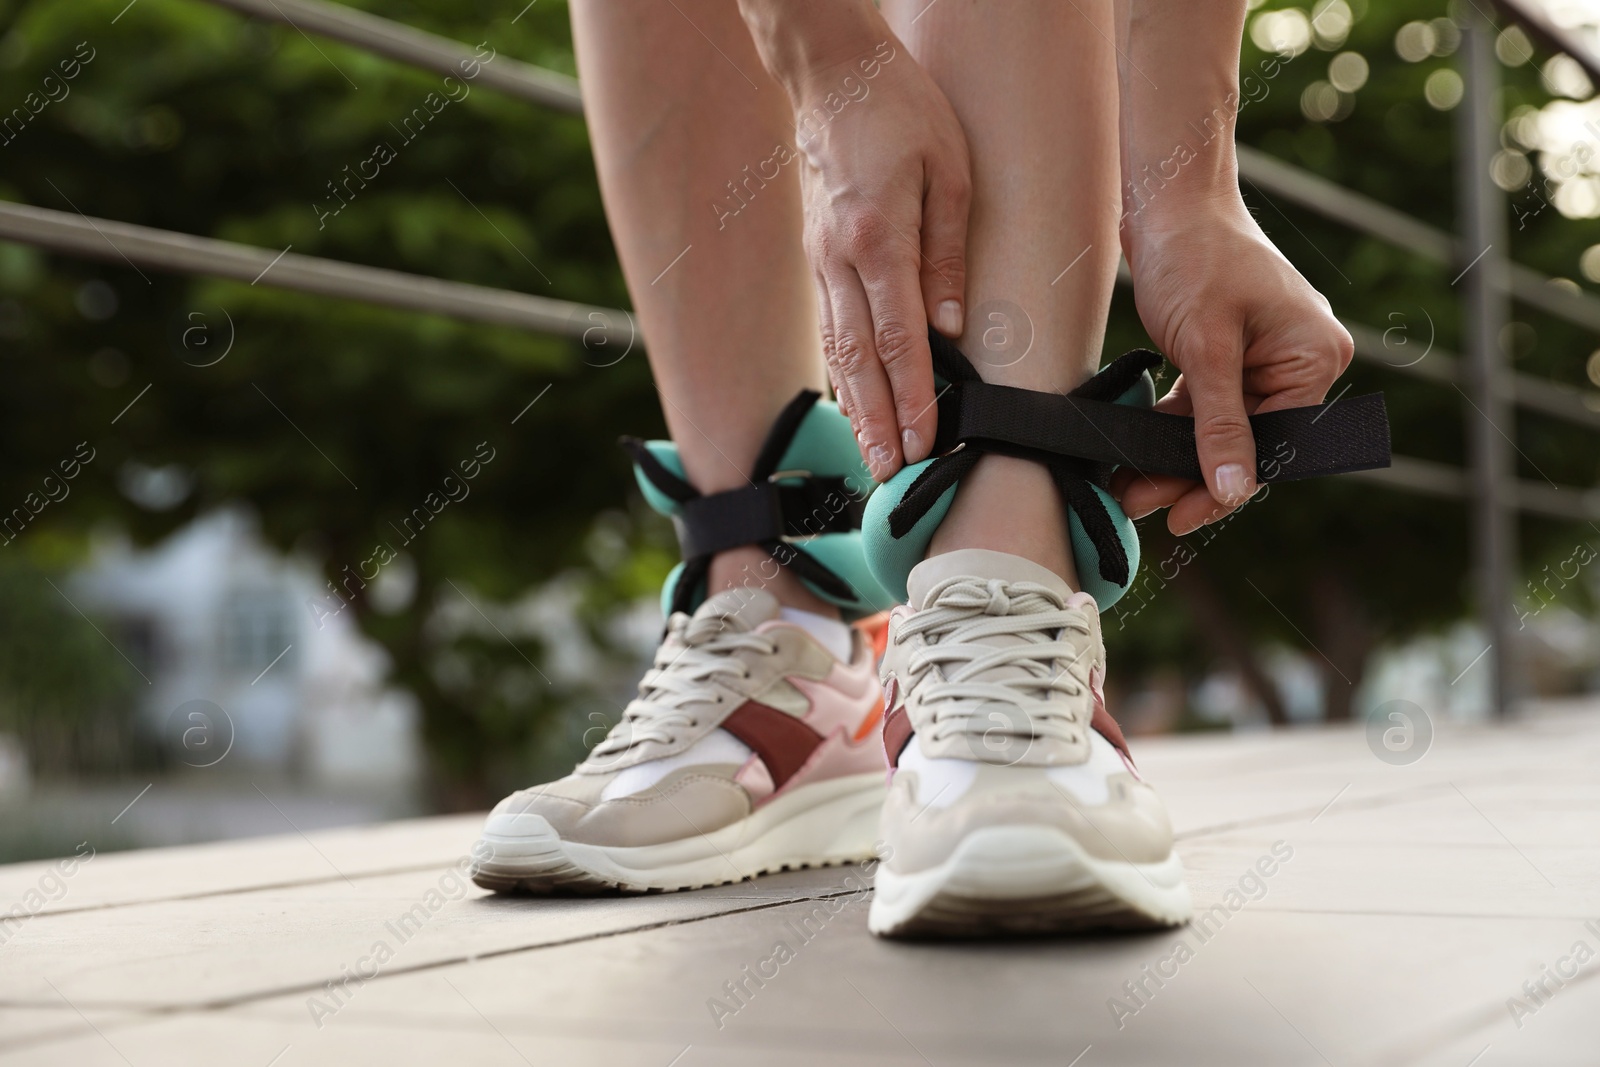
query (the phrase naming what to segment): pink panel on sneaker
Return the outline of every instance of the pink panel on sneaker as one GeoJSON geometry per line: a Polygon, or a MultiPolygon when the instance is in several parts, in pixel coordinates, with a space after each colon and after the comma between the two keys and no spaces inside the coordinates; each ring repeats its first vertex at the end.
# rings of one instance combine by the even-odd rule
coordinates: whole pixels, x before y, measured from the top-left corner
{"type": "Polygon", "coordinates": [[[1117,749],[1129,771],[1136,777],[1140,777],[1134,765],[1129,747],[1119,726],[1106,708],[1103,689],[1105,674],[1104,668],[1098,665],[1090,671],[1090,686],[1094,702],[1094,708],[1090,727],[1103,736],[1117,749]]]}
{"type": "Polygon", "coordinates": [[[879,692],[875,671],[869,655],[856,664],[836,663],[827,677],[820,682],[792,676],[786,679],[807,698],[811,707],[801,719],[824,737],[839,729],[844,730],[847,736],[853,736],[877,707],[879,692]]]}
{"type": "Polygon", "coordinates": [[[845,731],[836,731],[828,736],[813,752],[805,764],[785,782],[776,795],[804,786],[847,775],[884,772],[886,768],[883,750],[876,738],[869,738],[859,743],[852,743],[845,731]]]}
{"type": "Polygon", "coordinates": [[[770,772],[758,755],[752,755],[736,774],[734,780],[750,794],[753,803],[758,804],[774,792],[775,788],[770,772]]]}
{"type": "Polygon", "coordinates": [[[899,759],[914,733],[909,717],[902,703],[893,707],[885,717],[882,734],[884,752],[891,768],[898,767],[899,759]]]}
{"type": "Polygon", "coordinates": [[[806,762],[823,740],[821,735],[798,717],[752,700],[747,700],[723,720],[720,728],[742,742],[762,760],[775,784],[781,788],[806,762]]]}

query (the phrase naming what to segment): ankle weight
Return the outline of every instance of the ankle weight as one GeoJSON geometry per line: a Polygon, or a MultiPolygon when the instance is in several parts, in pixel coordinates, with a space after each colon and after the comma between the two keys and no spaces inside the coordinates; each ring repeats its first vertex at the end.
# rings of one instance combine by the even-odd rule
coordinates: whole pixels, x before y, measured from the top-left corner
{"type": "MultiPolygon", "coordinates": [[[[1121,464],[1149,472],[1201,480],[1192,418],[1153,411],[1154,385],[1148,372],[1162,361],[1157,353],[1141,349],[1123,355],[1067,395],[986,384],[956,346],[930,328],[934,370],[941,383],[935,457],[902,469],[869,500],[862,523],[868,565],[884,589],[903,601],[907,574],[925,556],[930,539],[949,509],[959,482],[985,453],[1009,454],[1046,465],[1066,507],[1069,538],[1083,588],[1106,610],[1128,590],[1138,569],[1139,547],[1134,526],[1108,491],[1111,476],[1121,464]]],[[[1257,483],[1292,480],[1389,466],[1389,425],[1380,393],[1250,417],[1257,449],[1257,483]]]]}
{"type": "MultiPolygon", "coordinates": [[[[894,603],[865,564],[860,523],[866,502],[876,487],[861,459],[848,419],[815,391],[804,390],[780,412],[752,468],[747,487],[703,495],[688,482],[674,443],[625,438],[620,442],[633,458],[636,481],[651,507],[674,522],[684,560],[670,572],[662,591],[663,614],[694,611],[705,599],[708,567],[716,552],[748,545],[760,546],[776,564],[796,574],[810,590],[852,619],[886,609],[894,603]]],[[[751,574],[751,584],[761,585],[773,575],[751,574]]]]}

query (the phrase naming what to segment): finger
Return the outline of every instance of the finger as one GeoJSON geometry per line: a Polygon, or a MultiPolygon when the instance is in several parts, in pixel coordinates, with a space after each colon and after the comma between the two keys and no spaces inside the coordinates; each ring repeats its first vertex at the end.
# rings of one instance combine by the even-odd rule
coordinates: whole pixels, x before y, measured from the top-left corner
{"type": "Polygon", "coordinates": [[[905,464],[924,460],[931,450],[937,426],[934,386],[924,307],[918,290],[916,269],[908,254],[909,248],[898,240],[878,246],[879,251],[865,258],[858,269],[867,297],[873,325],[873,344],[892,393],[894,413],[905,464]]]}
{"type": "Polygon", "coordinates": [[[898,425],[887,375],[875,352],[870,306],[856,270],[843,262],[835,262],[826,281],[832,306],[833,336],[824,353],[832,376],[849,398],[851,421],[861,453],[874,480],[885,481],[900,468],[898,425]]]}
{"type": "Polygon", "coordinates": [[[1190,480],[1165,475],[1149,474],[1128,469],[1120,472],[1117,477],[1122,480],[1119,494],[1117,481],[1113,482],[1113,495],[1117,497],[1128,517],[1137,520],[1163,508],[1172,506],[1184,495],[1199,484],[1190,480]]]}
{"type": "MultiPolygon", "coordinates": [[[[1199,484],[1189,479],[1138,471],[1130,467],[1121,467],[1113,478],[1113,493],[1122,505],[1125,512],[1132,520],[1142,518],[1159,509],[1172,506],[1186,493],[1199,484]]],[[[1192,414],[1192,406],[1181,374],[1166,394],[1153,405],[1155,410],[1187,417],[1192,414]]]]}
{"type": "Polygon", "coordinates": [[[1153,406],[1155,410],[1186,416],[1192,415],[1193,407],[1184,376],[1180,374],[1166,394],[1155,402],[1153,406]]]}
{"type": "MultiPolygon", "coordinates": [[[[1174,476],[1141,472],[1123,466],[1113,478],[1112,490],[1130,518],[1138,519],[1162,508],[1170,507],[1174,510],[1168,517],[1169,528],[1176,534],[1182,535],[1228,514],[1235,509],[1218,504],[1203,483],[1174,476]]],[[[1166,395],[1156,402],[1155,409],[1178,415],[1192,415],[1192,403],[1181,375],[1166,395]]],[[[1244,398],[1245,410],[1251,414],[1266,407],[1261,398],[1247,394],[1244,398]]]]}
{"type": "MultiPolygon", "coordinates": [[[[1225,505],[1217,502],[1205,484],[1191,481],[1175,480],[1181,483],[1183,490],[1171,505],[1168,517],[1168,529],[1180,536],[1190,533],[1202,526],[1215,522],[1232,513],[1248,501],[1249,497],[1233,505],[1225,505]]],[[[1243,402],[1247,415],[1252,415],[1265,406],[1262,397],[1245,392],[1243,402]]],[[[1182,397],[1172,397],[1172,408],[1179,409],[1193,407],[1186,393],[1182,397]]],[[[1258,484],[1252,491],[1251,497],[1261,489],[1258,484]]]]}
{"type": "Polygon", "coordinates": [[[926,317],[942,334],[953,339],[962,335],[965,315],[966,251],[971,190],[971,181],[967,156],[964,150],[957,158],[938,157],[938,169],[930,170],[925,184],[921,236],[920,282],[926,317]]]}
{"type": "Polygon", "coordinates": [[[1204,526],[1217,521],[1232,513],[1236,508],[1220,504],[1211,495],[1204,484],[1190,482],[1191,487],[1172,504],[1167,517],[1168,529],[1176,536],[1184,536],[1204,526]]]}
{"type": "MultiPolygon", "coordinates": [[[[1243,501],[1236,505],[1228,506],[1217,502],[1205,484],[1177,479],[1173,481],[1181,485],[1181,490],[1171,504],[1167,519],[1168,528],[1175,536],[1184,536],[1206,525],[1216,522],[1235,511],[1249,501],[1243,501]]],[[[1266,406],[1260,397],[1246,394],[1244,398],[1245,408],[1251,414],[1266,406]]]]}
{"type": "Polygon", "coordinates": [[[1228,326],[1200,331],[1202,349],[1180,354],[1188,396],[1193,405],[1197,450],[1202,472],[1214,500],[1227,507],[1237,506],[1249,498],[1256,489],[1254,441],[1246,410],[1243,389],[1242,345],[1238,334],[1228,326]]]}
{"type": "MultiPolygon", "coordinates": [[[[834,344],[834,333],[832,303],[824,277],[820,272],[813,271],[812,278],[815,290],[821,336],[824,352],[830,351],[834,344]]],[[[825,361],[830,383],[839,412],[848,418],[850,414],[849,398],[842,383],[833,375],[833,360],[828,357],[825,361]]]]}
{"type": "Polygon", "coordinates": [[[1260,411],[1265,412],[1321,404],[1332,386],[1348,366],[1353,355],[1353,343],[1347,331],[1335,320],[1330,320],[1328,327],[1309,343],[1286,356],[1281,350],[1273,352],[1273,359],[1262,361],[1262,371],[1258,373],[1246,372],[1245,383],[1247,391],[1265,395],[1260,411]]]}

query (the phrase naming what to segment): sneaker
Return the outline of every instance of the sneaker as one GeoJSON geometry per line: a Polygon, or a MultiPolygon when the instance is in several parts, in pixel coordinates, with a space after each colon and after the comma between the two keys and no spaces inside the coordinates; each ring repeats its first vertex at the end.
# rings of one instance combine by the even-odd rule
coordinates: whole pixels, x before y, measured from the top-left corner
{"type": "Polygon", "coordinates": [[[839,658],[801,625],[783,620],[777,599],[762,590],[730,590],[706,600],[693,614],[673,613],[663,642],[619,724],[568,777],[507,797],[488,815],[473,881],[493,891],[539,894],[688,889],[734,882],[771,871],[863,861],[872,855],[887,769],[877,731],[882,712],[872,640],[861,629],[850,628],[848,660],[839,658]]]}
{"type": "Polygon", "coordinates": [[[893,774],[881,821],[886,857],[877,870],[868,928],[882,936],[956,936],[1170,926],[1187,921],[1192,907],[1164,805],[1135,768],[1121,733],[1103,705],[1105,658],[1095,600],[1085,592],[1073,593],[1056,574],[1026,559],[988,550],[962,550],[932,557],[917,566],[908,577],[909,606],[893,609],[881,671],[888,711],[882,731],[893,774]]]}

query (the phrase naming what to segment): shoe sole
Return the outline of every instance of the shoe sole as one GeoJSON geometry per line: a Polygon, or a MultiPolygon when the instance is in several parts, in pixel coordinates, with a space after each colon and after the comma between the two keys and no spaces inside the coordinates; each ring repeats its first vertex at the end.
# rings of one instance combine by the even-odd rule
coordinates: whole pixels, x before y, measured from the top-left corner
{"type": "Polygon", "coordinates": [[[1193,906],[1176,853],[1159,863],[1141,864],[1101,860],[1087,854],[1068,834],[1049,826],[1010,826],[979,829],[962,840],[946,862],[924,871],[899,875],[881,863],[875,875],[875,891],[868,918],[869,931],[883,937],[958,938],[1159,928],[1180,925],[1190,918],[1193,906]]]}
{"type": "Polygon", "coordinates": [[[514,836],[484,832],[477,851],[488,856],[471,873],[476,885],[501,893],[529,895],[588,895],[677,891],[727,884],[783,870],[833,866],[863,861],[872,857],[885,787],[882,773],[843,777],[803,786],[762,806],[746,818],[707,834],[646,846],[603,846],[564,840],[540,816],[526,816],[527,831],[514,836]]]}

